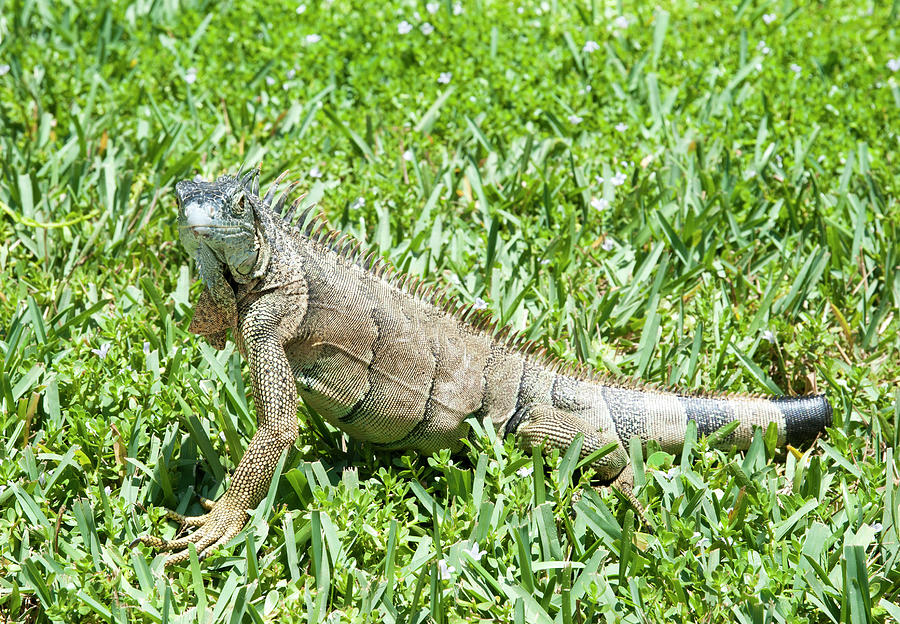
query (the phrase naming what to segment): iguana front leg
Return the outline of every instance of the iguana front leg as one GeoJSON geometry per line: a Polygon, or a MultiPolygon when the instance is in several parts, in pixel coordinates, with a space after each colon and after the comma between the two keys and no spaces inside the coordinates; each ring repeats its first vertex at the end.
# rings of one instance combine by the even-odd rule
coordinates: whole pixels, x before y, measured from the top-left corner
{"type": "Polygon", "coordinates": [[[214,503],[207,502],[208,513],[201,516],[183,516],[170,512],[168,516],[184,525],[199,527],[195,532],[181,539],[165,540],[152,536],[143,536],[134,541],[162,550],[180,550],[165,560],[166,567],[187,561],[189,557],[188,544],[194,542],[199,558],[203,559],[237,534],[248,520],[249,512],[265,497],[282,451],[293,444],[298,434],[297,414],[298,400],[295,382],[282,344],[279,339],[278,318],[266,307],[264,298],[257,301],[255,306],[239,322],[240,337],[249,364],[257,416],[258,428],[233,476],[230,488],[214,503]]]}

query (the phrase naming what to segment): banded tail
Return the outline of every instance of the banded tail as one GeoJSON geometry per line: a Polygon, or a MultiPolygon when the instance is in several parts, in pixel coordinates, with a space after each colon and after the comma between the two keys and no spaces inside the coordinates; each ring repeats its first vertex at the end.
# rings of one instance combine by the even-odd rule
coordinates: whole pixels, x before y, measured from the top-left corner
{"type": "Polygon", "coordinates": [[[621,440],[625,443],[635,435],[645,442],[651,439],[657,440],[663,449],[670,451],[679,450],[683,444],[688,420],[696,421],[699,435],[708,435],[737,419],[741,423],[734,432],[721,441],[727,447],[733,444],[742,449],[748,448],[752,438],[754,424],[764,429],[773,421],[778,426],[778,446],[795,445],[812,439],[832,423],[832,408],[824,395],[811,395],[796,397],[719,396],[702,396],[603,386],[602,393],[621,440]]]}

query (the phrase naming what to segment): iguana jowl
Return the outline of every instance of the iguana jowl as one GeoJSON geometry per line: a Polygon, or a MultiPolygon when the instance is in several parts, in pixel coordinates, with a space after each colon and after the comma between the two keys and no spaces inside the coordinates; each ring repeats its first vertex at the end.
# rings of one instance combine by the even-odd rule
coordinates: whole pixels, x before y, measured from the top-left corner
{"type": "Polygon", "coordinates": [[[631,495],[631,476],[626,449],[630,437],[658,441],[662,448],[673,452],[682,446],[688,420],[695,420],[699,432],[706,435],[735,420],[741,424],[724,442],[746,449],[755,427],[777,423],[779,444],[810,439],[831,423],[831,407],[823,395],[783,398],[736,395],[695,395],[651,389],[578,371],[494,324],[487,313],[455,305],[412,278],[392,270],[377,255],[360,251],[359,245],[329,229],[322,218],[306,212],[292,219],[299,200],[285,210],[286,193],[277,194],[280,177],[263,198],[259,195],[258,170],[241,176],[222,176],[214,182],[184,180],[176,185],[181,241],[194,258],[205,286],[190,328],[220,347],[229,328],[249,366],[259,426],[234,474],[230,487],[217,502],[203,501],[208,514],[190,518],[169,512],[169,517],[198,529],[187,537],[168,541],[147,535],[136,540],[164,550],[181,550],[166,560],[166,566],[186,560],[191,541],[201,558],[238,533],[268,490],[279,456],[296,439],[298,396],[340,430],[386,449],[417,449],[428,454],[442,448],[456,449],[468,432],[467,417],[489,418],[500,433],[514,435],[522,445],[567,448],[579,432],[584,435],[582,456],[613,442],[618,446],[594,465],[599,476],[631,495]]]}

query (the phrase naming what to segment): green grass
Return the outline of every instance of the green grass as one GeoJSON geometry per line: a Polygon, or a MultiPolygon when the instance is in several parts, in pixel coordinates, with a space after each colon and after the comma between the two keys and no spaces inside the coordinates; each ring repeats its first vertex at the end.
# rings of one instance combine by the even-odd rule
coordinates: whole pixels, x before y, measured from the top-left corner
{"type": "Polygon", "coordinates": [[[0,621],[300,622],[886,622],[900,619],[897,443],[900,435],[900,139],[899,4],[865,2],[672,3],[668,13],[647,3],[465,2],[456,16],[453,3],[357,2],[291,3],[277,8],[265,2],[32,2],[0,2],[0,438],[0,621]],[[300,411],[301,437],[246,531],[210,561],[163,574],[160,558],[126,546],[139,533],[175,534],[162,509],[199,513],[194,491],[215,498],[255,428],[242,361],[232,348],[217,353],[186,330],[200,285],[192,285],[192,265],[177,241],[172,184],[195,173],[211,176],[260,163],[267,181],[288,167],[321,204],[331,223],[378,247],[396,265],[471,301],[481,296],[497,316],[567,359],[636,378],[695,389],[791,393],[825,391],[835,406],[835,426],[811,448],[777,457],[762,432],[747,454],[715,450],[699,439],[676,458],[659,452],[634,460],[650,527],[636,524],[628,505],[613,493],[594,493],[573,457],[526,455],[487,430],[461,455],[374,454],[300,411]]]}

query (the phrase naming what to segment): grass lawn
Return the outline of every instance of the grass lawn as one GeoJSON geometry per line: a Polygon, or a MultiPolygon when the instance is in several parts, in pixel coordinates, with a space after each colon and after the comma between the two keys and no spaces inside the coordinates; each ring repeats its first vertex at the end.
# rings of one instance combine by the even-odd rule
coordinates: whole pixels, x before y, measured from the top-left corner
{"type": "Polygon", "coordinates": [[[0,3],[0,586],[0,622],[666,622],[884,622],[900,620],[900,476],[894,455],[900,431],[900,3],[862,2],[517,2],[234,2],[14,0],[0,3]],[[464,303],[482,298],[495,315],[565,359],[634,379],[701,390],[830,395],[835,426],[809,448],[777,452],[762,431],[746,454],[713,449],[696,439],[679,455],[633,453],[646,525],[615,492],[595,492],[570,454],[532,455],[484,430],[461,455],[382,454],[348,439],[302,408],[300,439],[246,529],[216,556],[163,573],[161,556],[127,544],[140,533],[176,534],[163,510],[200,513],[197,494],[216,499],[256,427],[245,367],[232,345],[218,352],[186,330],[201,286],[177,238],[173,184],[197,173],[210,177],[259,163],[265,184],[289,168],[335,226],[378,248],[396,267],[450,289],[464,303]]]}

